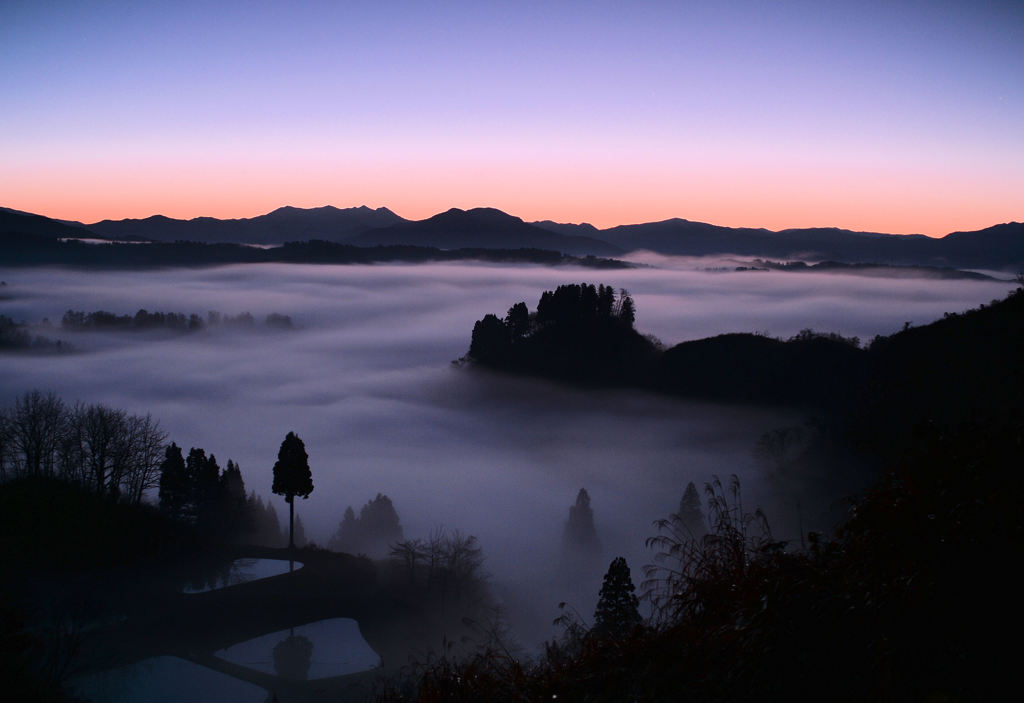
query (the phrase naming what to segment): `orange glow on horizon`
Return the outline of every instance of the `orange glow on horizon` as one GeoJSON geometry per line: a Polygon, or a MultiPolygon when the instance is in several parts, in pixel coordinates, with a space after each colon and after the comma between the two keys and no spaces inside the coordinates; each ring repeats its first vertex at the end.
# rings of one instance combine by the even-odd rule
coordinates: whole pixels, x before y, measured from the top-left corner
{"type": "Polygon", "coordinates": [[[864,231],[942,236],[954,231],[975,230],[1023,218],[1020,196],[1009,192],[1011,183],[961,190],[961,183],[908,173],[898,180],[879,180],[866,170],[833,175],[767,166],[749,168],[739,174],[726,170],[658,164],[626,168],[600,162],[541,168],[524,163],[506,163],[494,169],[478,163],[418,164],[414,167],[397,162],[301,165],[285,162],[240,163],[159,163],[105,164],[106,168],[69,167],[56,172],[44,165],[18,173],[18,180],[0,178],[1,205],[54,218],[90,223],[105,219],[145,218],[157,214],[179,219],[210,217],[223,219],[256,217],[283,206],[386,207],[408,219],[424,219],[450,208],[494,207],[528,221],[587,222],[599,228],[680,218],[723,226],[764,228],[776,231],[789,228],[832,227],[864,231]]]}
{"type": "Polygon", "coordinates": [[[922,234],[932,237],[942,237],[952,232],[978,230],[1006,222],[1021,221],[1010,216],[963,218],[932,218],[928,221],[905,213],[889,211],[853,214],[845,218],[809,211],[798,216],[750,206],[735,208],[725,206],[705,209],[702,214],[668,206],[646,208],[600,202],[595,197],[593,207],[568,204],[534,205],[502,204],[498,197],[489,201],[429,202],[413,199],[406,203],[364,200],[347,202],[332,200],[293,197],[287,200],[261,198],[254,202],[242,198],[202,199],[179,202],[172,207],[158,199],[144,199],[131,206],[102,202],[70,202],[66,199],[26,199],[1,206],[53,218],[89,224],[103,220],[142,219],[156,215],[185,220],[202,217],[222,219],[243,219],[261,216],[285,206],[307,209],[331,205],[342,209],[364,205],[373,209],[385,207],[408,220],[422,220],[454,207],[466,210],[477,207],[493,207],[529,222],[546,220],[562,223],[588,223],[599,229],[661,221],[676,218],[735,228],[763,228],[773,231],[817,227],[834,227],[848,230],[897,234],[922,234]]]}

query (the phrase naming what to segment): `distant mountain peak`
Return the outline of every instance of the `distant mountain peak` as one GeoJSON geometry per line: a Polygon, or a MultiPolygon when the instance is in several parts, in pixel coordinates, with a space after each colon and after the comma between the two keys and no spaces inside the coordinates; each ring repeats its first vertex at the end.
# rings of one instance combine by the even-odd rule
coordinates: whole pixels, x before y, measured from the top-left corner
{"type": "Polygon", "coordinates": [[[427,221],[472,221],[476,222],[485,221],[496,223],[523,223],[522,219],[496,208],[488,207],[478,207],[465,210],[453,207],[443,212],[428,218],[427,221]]]}

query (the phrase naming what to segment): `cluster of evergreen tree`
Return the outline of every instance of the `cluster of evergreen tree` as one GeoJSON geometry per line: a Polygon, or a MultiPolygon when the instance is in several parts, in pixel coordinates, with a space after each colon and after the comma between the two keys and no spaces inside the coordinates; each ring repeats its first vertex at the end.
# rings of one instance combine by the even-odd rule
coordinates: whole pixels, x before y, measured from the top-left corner
{"type": "Polygon", "coordinates": [[[397,512],[388,496],[378,493],[376,497],[366,503],[361,509],[358,518],[351,506],[347,507],[336,531],[327,547],[333,551],[372,556],[383,556],[389,553],[392,545],[403,540],[404,536],[397,512]]]}
{"type": "MultiPolygon", "coordinates": [[[[196,313],[189,314],[170,312],[149,312],[142,308],[133,315],[120,315],[102,310],[87,313],[83,311],[68,310],[62,317],[61,326],[71,330],[145,330],[160,329],[182,332],[198,331],[210,327],[251,328],[255,326],[255,319],[249,311],[234,315],[227,315],[214,311],[209,311],[205,319],[196,313]]],[[[290,316],[270,312],[265,319],[264,323],[267,327],[281,329],[291,328],[293,325],[290,316]]]]}
{"type": "Polygon", "coordinates": [[[261,498],[252,493],[247,494],[239,466],[229,459],[226,467],[222,472],[212,452],[208,457],[202,448],[191,448],[186,458],[174,442],[165,449],[164,459],[160,466],[159,487],[159,504],[162,511],[177,520],[194,526],[201,536],[220,541],[248,542],[270,546],[280,546],[282,538],[277,514],[271,503],[264,504],[261,498]]]}
{"type": "Polygon", "coordinates": [[[626,289],[616,294],[611,286],[584,283],[563,285],[542,294],[536,311],[531,313],[524,302],[513,305],[503,319],[491,313],[475,323],[467,359],[483,365],[500,369],[589,382],[621,382],[640,379],[638,374],[645,373],[656,350],[656,344],[637,333],[633,327],[636,316],[636,306],[626,289]]]}

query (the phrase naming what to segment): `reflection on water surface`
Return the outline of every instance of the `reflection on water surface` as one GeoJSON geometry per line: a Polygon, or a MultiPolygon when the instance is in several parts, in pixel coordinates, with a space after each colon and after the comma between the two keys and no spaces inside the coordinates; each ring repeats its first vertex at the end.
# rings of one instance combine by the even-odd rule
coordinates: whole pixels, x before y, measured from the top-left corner
{"type": "Polygon", "coordinates": [[[300,680],[339,676],[372,669],[380,665],[380,657],[370,647],[362,636],[356,621],[348,618],[332,618],[257,637],[215,652],[215,656],[229,662],[270,674],[300,680]]]}
{"type": "Polygon", "coordinates": [[[213,570],[209,573],[197,574],[182,591],[191,594],[215,590],[238,584],[288,573],[291,567],[296,571],[303,566],[302,562],[274,559],[237,559],[224,567],[213,570]]]}

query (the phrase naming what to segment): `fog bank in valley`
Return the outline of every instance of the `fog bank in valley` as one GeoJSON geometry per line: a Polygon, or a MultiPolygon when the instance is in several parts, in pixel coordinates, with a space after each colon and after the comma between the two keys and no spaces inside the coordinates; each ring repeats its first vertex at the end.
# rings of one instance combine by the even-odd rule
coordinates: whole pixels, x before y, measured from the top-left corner
{"type": "MultiPolygon", "coordinates": [[[[305,441],[316,490],[297,506],[309,537],[325,545],[348,504],[357,509],[380,491],[392,498],[408,537],[424,536],[440,524],[479,536],[498,590],[517,608],[510,586],[528,578],[545,582],[535,602],[538,622],[550,620],[560,599],[558,571],[547,568],[558,559],[563,525],[580,486],[589,491],[603,548],[601,573],[613,556],[626,555],[638,583],[652,521],[675,510],[687,482],[738,473],[746,500],[765,503],[769,515],[793,511],[755,461],[753,446],[764,431],[804,421],[801,416],[688,402],[634,392],[577,390],[539,381],[501,377],[449,363],[466,352],[474,321],[524,300],[532,310],[542,292],[563,283],[586,281],[630,289],[638,308],[637,329],[671,344],[725,332],[758,331],[786,338],[807,327],[862,338],[894,332],[908,321],[918,324],[1004,296],[1011,283],[877,278],[807,273],[694,271],[677,266],[612,271],[470,264],[346,266],[259,265],[137,273],[30,269],[0,270],[7,285],[0,313],[24,322],[59,321],[65,310],[154,311],[286,314],[295,322],[295,330],[208,330],[184,336],[134,332],[70,333],[56,326],[45,334],[72,342],[78,353],[52,356],[8,355],[0,358],[0,401],[7,405],[30,388],[55,392],[69,402],[101,403],[137,414],[151,413],[177,444],[213,452],[223,468],[230,457],[240,464],[247,488],[270,498],[271,470],[283,435],[293,430],[305,441]]],[[[601,582],[599,572],[581,612],[588,615],[601,582]]],[[[812,522],[824,506],[805,506],[803,519],[812,522]]],[[[791,513],[777,518],[782,525],[796,520],[791,513]]],[[[280,514],[285,514],[283,499],[273,496],[280,514]]]]}

